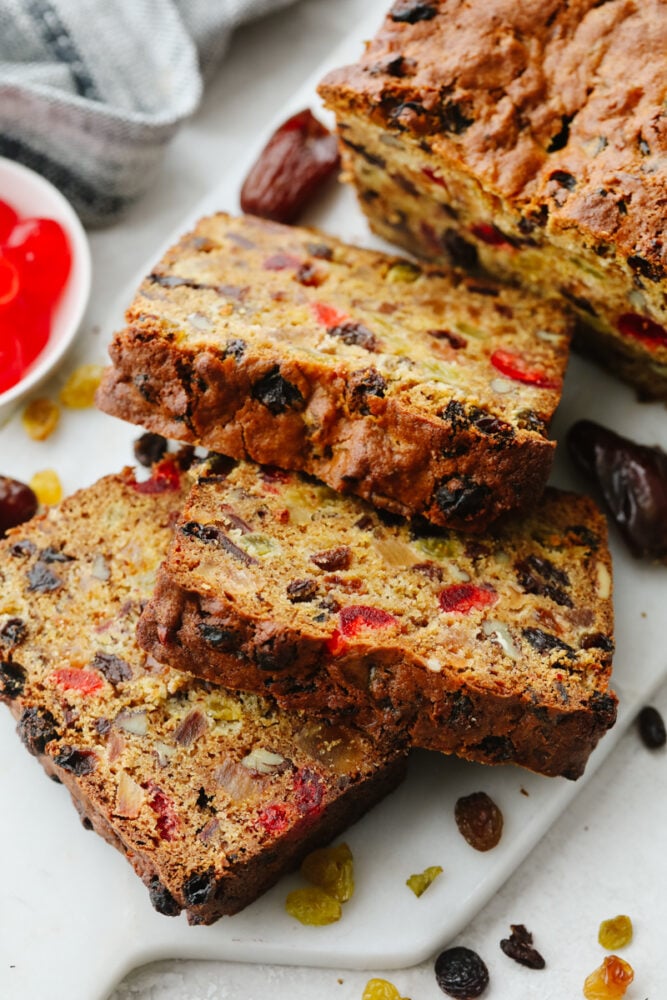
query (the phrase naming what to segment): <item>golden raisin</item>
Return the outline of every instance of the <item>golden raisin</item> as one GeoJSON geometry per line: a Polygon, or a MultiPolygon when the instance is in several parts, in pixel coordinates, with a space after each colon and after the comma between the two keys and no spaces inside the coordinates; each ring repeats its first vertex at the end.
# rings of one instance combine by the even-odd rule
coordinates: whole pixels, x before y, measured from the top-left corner
{"type": "Polygon", "coordinates": [[[354,890],[353,858],[349,847],[345,842],[336,846],[316,850],[307,856],[301,866],[301,872],[309,881],[327,892],[341,903],[345,902],[351,898],[354,890]]]}
{"type": "Polygon", "coordinates": [[[631,920],[627,915],[619,915],[613,918],[601,922],[599,930],[598,939],[599,943],[610,952],[628,945],[632,939],[633,933],[633,928],[631,920]]]}
{"type": "Polygon", "coordinates": [[[397,988],[390,982],[384,979],[374,978],[368,981],[364,989],[361,1000],[408,1000],[408,998],[401,997],[397,988]]]}
{"type": "Polygon", "coordinates": [[[45,441],[54,431],[58,424],[60,416],[60,410],[54,402],[47,398],[38,398],[32,400],[23,411],[22,422],[27,433],[34,441],[45,441]]]}
{"type": "Polygon", "coordinates": [[[312,886],[295,890],[288,894],[285,905],[288,913],[305,925],[326,925],[338,921],[342,913],[341,905],[339,901],[319,887],[312,886]]]}
{"type": "Polygon", "coordinates": [[[46,469],[35,473],[30,481],[30,487],[35,494],[40,504],[47,506],[54,505],[60,502],[62,498],[62,487],[57,473],[51,469],[46,469]]]}
{"type": "Polygon", "coordinates": [[[615,1000],[624,996],[628,987],[634,978],[634,972],[631,966],[622,959],[615,955],[611,955],[604,958],[602,965],[586,978],[583,989],[583,993],[586,1000],[615,1000]]]}
{"type": "Polygon", "coordinates": [[[70,408],[81,409],[91,407],[94,402],[95,393],[98,387],[104,370],[101,365],[91,364],[83,364],[75,369],[68,378],[60,393],[60,400],[62,404],[70,408]]]}
{"type": "Polygon", "coordinates": [[[423,872],[411,875],[406,881],[406,885],[414,892],[417,897],[420,897],[432,883],[443,871],[442,866],[431,866],[426,868],[423,872]]]}

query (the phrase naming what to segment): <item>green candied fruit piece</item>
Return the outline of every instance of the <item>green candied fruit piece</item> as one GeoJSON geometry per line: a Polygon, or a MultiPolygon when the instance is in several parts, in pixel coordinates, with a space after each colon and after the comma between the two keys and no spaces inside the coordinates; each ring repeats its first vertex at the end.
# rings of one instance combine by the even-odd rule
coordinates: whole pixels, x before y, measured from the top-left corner
{"type": "Polygon", "coordinates": [[[340,902],[344,903],[352,897],[354,890],[353,856],[350,849],[346,842],[336,846],[316,850],[307,856],[301,866],[301,872],[307,880],[324,890],[340,902]]]}
{"type": "Polygon", "coordinates": [[[413,282],[419,278],[421,274],[421,269],[417,266],[407,261],[404,261],[391,265],[385,275],[385,280],[390,283],[413,282]]]}
{"type": "Polygon", "coordinates": [[[276,541],[268,536],[260,533],[249,533],[240,538],[238,544],[250,555],[260,558],[272,555],[276,555],[280,554],[282,550],[280,544],[276,541]]]}
{"type": "Polygon", "coordinates": [[[401,997],[400,993],[394,984],[384,979],[374,978],[368,981],[364,989],[362,996],[362,1000],[408,1000],[408,998],[401,997]]]}
{"type": "Polygon", "coordinates": [[[289,893],[286,900],[285,907],[287,912],[305,925],[322,926],[336,922],[341,918],[342,908],[339,901],[319,887],[312,886],[295,890],[289,893]]]}
{"type": "Polygon", "coordinates": [[[439,560],[444,560],[456,557],[460,552],[461,544],[454,538],[450,536],[442,537],[434,537],[425,537],[416,539],[413,544],[420,550],[430,557],[439,560]]]}
{"type": "Polygon", "coordinates": [[[431,866],[426,868],[423,872],[411,875],[406,881],[406,885],[414,892],[417,897],[420,897],[432,883],[443,871],[442,866],[431,866]]]}
{"type": "Polygon", "coordinates": [[[633,935],[633,928],[631,919],[626,915],[619,915],[614,918],[602,921],[599,929],[598,940],[601,946],[610,951],[614,951],[627,945],[631,942],[633,935]]]}

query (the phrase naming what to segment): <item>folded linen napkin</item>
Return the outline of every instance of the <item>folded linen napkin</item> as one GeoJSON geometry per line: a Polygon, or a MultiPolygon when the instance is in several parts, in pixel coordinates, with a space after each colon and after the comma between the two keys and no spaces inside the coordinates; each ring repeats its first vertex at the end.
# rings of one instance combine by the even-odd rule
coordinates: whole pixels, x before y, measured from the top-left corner
{"type": "Polygon", "coordinates": [[[287,5],[294,0],[0,0],[0,155],[18,160],[50,179],[74,205],[86,225],[107,224],[150,186],[165,146],[181,122],[195,111],[200,100],[204,80],[220,62],[234,26],[287,5]]]}

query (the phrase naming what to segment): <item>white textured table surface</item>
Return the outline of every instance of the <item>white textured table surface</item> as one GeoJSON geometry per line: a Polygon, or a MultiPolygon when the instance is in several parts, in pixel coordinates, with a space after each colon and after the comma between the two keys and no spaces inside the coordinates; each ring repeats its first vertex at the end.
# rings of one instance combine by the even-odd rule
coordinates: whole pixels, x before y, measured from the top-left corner
{"type": "MultiPolygon", "coordinates": [[[[663,953],[667,861],[663,848],[667,826],[667,753],[646,751],[632,728],[549,834],[457,941],[478,950],[489,966],[492,982],[485,996],[492,1000],[561,1000],[580,996],[584,976],[600,963],[604,953],[596,941],[599,920],[624,912],[633,916],[636,940],[622,953],[637,971],[626,1000],[663,1000],[667,995],[667,966],[663,953]],[[539,973],[521,968],[501,953],[497,942],[509,932],[509,923],[523,923],[535,934],[535,943],[547,959],[547,968],[539,973]]],[[[366,0],[305,0],[296,6],[237,34],[223,69],[208,90],[201,112],[171,146],[162,172],[149,196],[115,228],[93,235],[95,316],[100,316],[180,220],[216,182],[227,164],[243,153],[289,97],[367,9],[366,0]]],[[[253,1000],[269,996],[276,1000],[357,1000],[372,973],[234,964],[171,961],[136,971],[118,987],[109,1000],[253,1000]]],[[[431,960],[415,968],[385,974],[411,1000],[428,1000],[443,996],[436,984],[431,960]]],[[[657,693],[654,702],[667,716],[667,686],[657,693]]],[[[405,843],[405,854],[409,865],[410,843],[405,843]]]]}

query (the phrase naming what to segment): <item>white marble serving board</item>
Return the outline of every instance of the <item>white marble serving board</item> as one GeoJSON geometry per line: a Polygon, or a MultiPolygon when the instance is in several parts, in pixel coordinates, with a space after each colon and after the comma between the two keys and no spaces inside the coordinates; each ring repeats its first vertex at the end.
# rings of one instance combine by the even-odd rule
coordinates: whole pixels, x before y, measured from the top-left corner
{"type": "MultiPolygon", "coordinates": [[[[321,928],[303,927],[284,913],[286,892],[300,883],[297,875],[284,878],[272,891],[240,914],[207,928],[188,928],[184,918],[168,919],[153,912],[146,891],[122,856],[82,827],[64,789],[50,782],[17,741],[9,712],[0,712],[0,855],[3,871],[0,898],[0,999],[29,1000],[47,994],[50,1000],[101,1000],[129,969],[156,958],[187,957],[344,968],[397,968],[423,960],[458,933],[525,857],[618,740],[625,727],[667,673],[662,623],[667,597],[665,571],[632,561],[613,534],[618,644],[614,683],[622,702],[618,723],[592,756],[585,777],[576,783],[543,778],[510,766],[487,768],[428,753],[415,754],[406,784],[349,831],[347,838],[354,854],[357,888],[339,924],[321,928]],[[452,814],[457,797],[478,790],[489,792],[505,814],[505,830],[500,846],[487,854],[476,853],[458,835],[452,814]],[[410,874],[439,863],[445,872],[419,900],[404,884],[410,874]]],[[[69,493],[130,462],[137,429],[94,411],[64,413],[60,429],[46,445],[28,441],[15,415],[0,432],[1,472],[27,480],[37,468],[55,467],[69,493]]],[[[667,446],[667,428],[662,405],[638,405],[631,391],[575,357],[567,374],[564,396],[554,430],[559,439],[574,420],[589,417],[638,439],[667,446]]],[[[331,190],[307,220],[353,242],[376,246],[349,190],[331,190]]],[[[284,109],[278,120],[305,105],[317,106],[313,87],[326,68],[356,58],[362,40],[372,34],[386,4],[373,0],[370,15],[284,109]]],[[[217,209],[237,210],[240,182],[266,135],[183,222],[182,230],[204,212],[217,209]]],[[[93,302],[82,336],[78,357],[100,360],[100,340],[107,342],[132,291],[124,289],[112,314],[97,315],[93,302]]],[[[560,447],[553,479],[558,485],[584,488],[570,474],[564,447],[560,447]]],[[[151,264],[163,248],[156,246],[151,264]]]]}

